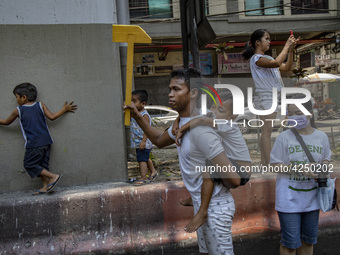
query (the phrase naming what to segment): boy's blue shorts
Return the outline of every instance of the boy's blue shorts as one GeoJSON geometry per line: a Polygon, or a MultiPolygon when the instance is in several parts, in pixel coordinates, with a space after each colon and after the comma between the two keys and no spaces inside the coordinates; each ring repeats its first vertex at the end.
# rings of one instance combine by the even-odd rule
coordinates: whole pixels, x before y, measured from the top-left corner
{"type": "Polygon", "coordinates": [[[49,171],[49,162],[51,147],[51,145],[45,145],[47,146],[42,146],[34,148],[30,148],[26,149],[25,155],[24,158],[24,167],[31,178],[39,177],[41,172],[45,169],[49,171]]]}
{"type": "Polygon", "coordinates": [[[148,149],[140,150],[138,147],[136,150],[137,157],[137,161],[140,162],[147,162],[149,159],[150,154],[151,150],[152,149],[148,149]]]}
{"type": "Polygon", "coordinates": [[[280,242],[284,246],[291,249],[297,249],[302,245],[301,240],[308,244],[316,244],[317,242],[318,229],[319,215],[319,209],[314,211],[298,213],[288,213],[278,212],[280,222],[282,238],[280,242]]]}

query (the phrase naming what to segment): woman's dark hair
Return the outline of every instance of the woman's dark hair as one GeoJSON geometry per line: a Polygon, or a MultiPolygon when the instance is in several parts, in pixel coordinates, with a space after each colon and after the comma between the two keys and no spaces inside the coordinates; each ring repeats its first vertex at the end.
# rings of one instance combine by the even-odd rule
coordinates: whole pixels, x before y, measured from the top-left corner
{"type": "Polygon", "coordinates": [[[136,90],[132,92],[132,95],[136,95],[138,98],[138,99],[141,103],[143,102],[147,103],[148,99],[148,94],[146,90],[136,90]]]}
{"type": "Polygon", "coordinates": [[[18,85],[14,88],[13,93],[15,96],[16,94],[20,96],[20,97],[25,96],[27,96],[27,99],[31,102],[35,101],[38,93],[36,88],[33,84],[26,82],[18,85]]]}
{"type": "MultiPolygon", "coordinates": [[[[304,103],[301,104],[313,115],[311,116],[313,116],[310,121],[312,127],[316,129],[318,128],[316,127],[313,113],[313,104],[311,100],[308,101],[304,103]]],[[[298,99],[305,98],[305,95],[301,94],[296,94],[292,96],[292,99],[298,99]]]]}
{"type": "Polygon", "coordinates": [[[258,40],[260,41],[263,36],[264,36],[265,32],[266,32],[270,33],[266,30],[264,29],[259,29],[255,31],[251,34],[250,41],[249,41],[245,44],[244,49],[242,53],[243,58],[246,60],[250,59],[254,54],[256,42],[258,40]]]}

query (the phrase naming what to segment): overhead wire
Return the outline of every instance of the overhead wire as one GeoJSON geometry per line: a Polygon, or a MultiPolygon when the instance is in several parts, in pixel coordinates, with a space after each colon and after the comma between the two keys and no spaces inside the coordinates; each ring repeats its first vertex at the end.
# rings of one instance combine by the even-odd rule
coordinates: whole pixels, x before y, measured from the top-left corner
{"type": "MultiPolygon", "coordinates": [[[[296,0],[292,0],[290,4],[289,3],[285,4],[270,6],[259,8],[239,11],[222,13],[218,14],[206,15],[207,17],[222,16],[235,16],[241,13],[245,13],[255,11],[262,10],[266,10],[276,8],[282,8],[279,10],[283,11],[286,7],[287,8],[316,11],[340,11],[339,9],[321,9],[301,7],[291,5],[297,2],[296,0]]],[[[154,19],[148,20],[138,18],[136,19],[131,19],[131,21],[135,22],[150,23],[154,23],[154,26],[158,26],[162,23],[172,23],[177,22],[181,19],[177,18],[154,19]]],[[[231,36],[243,35],[251,33],[253,31],[244,31],[234,34],[231,36]]],[[[314,27],[313,25],[311,26],[300,26],[292,27],[292,29],[307,28],[314,27]]],[[[208,6],[210,7],[216,7],[225,5],[225,3],[221,4],[214,4],[208,6]]],[[[319,25],[325,26],[337,24],[335,22],[333,23],[321,24],[319,25]]],[[[256,17],[263,16],[271,16],[270,14],[266,13],[266,15],[256,15],[256,17]]],[[[162,44],[173,43],[175,42],[173,42],[161,41],[162,44]]],[[[228,37],[219,37],[215,39],[219,39],[226,38],[228,37]]],[[[151,17],[154,15],[148,15],[146,16],[142,16],[145,17],[151,17]]],[[[172,4],[166,5],[172,7],[174,3],[170,3],[172,4]]],[[[159,15],[164,15],[164,13],[160,13],[159,15]]],[[[150,24],[151,29],[153,25],[150,24]]],[[[175,13],[177,12],[173,12],[171,13],[175,13]]],[[[276,9],[275,12],[277,11],[276,9]]],[[[165,12],[168,13],[170,12],[165,12]]]]}
{"type": "MultiPolygon", "coordinates": [[[[325,11],[331,12],[335,12],[340,11],[340,9],[322,9],[293,6],[291,3],[293,3],[297,1],[293,1],[289,4],[289,3],[285,4],[270,6],[252,9],[246,10],[237,11],[206,15],[207,17],[228,16],[242,13],[246,13],[255,11],[271,9],[276,8],[282,8],[279,10],[283,11],[285,7],[296,9],[314,11],[327,12],[325,11]]],[[[131,21],[133,22],[154,23],[167,23],[176,22],[180,19],[179,18],[175,18],[155,19],[145,19],[147,18],[151,18],[155,16],[155,14],[153,15],[146,15],[136,18],[132,18],[131,21]]],[[[178,14],[178,11],[175,12],[173,11],[171,12],[166,12],[157,14],[159,15],[170,14],[170,13],[174,14],[178,14]]],[[[212,5],[208,5],[210,7],[224,6],[226,4],[216,4],[212,5]]],[[[135,7],[135,9],[142,8],[147,8],[147,6],[143,7],[135,7]]],[[[161,5],[164,6],[173,6],[173,4],[169,4],[167,5],[161,5]]],[[[253,15],[256,16],[263,16],[261,15],[253,15]]],[[[262,15],[264,16],[268,15],[268,12],[266,15],[262,15]]],[[[276,12],[276,10],[274,11],[272,12],[276,12]]]]}

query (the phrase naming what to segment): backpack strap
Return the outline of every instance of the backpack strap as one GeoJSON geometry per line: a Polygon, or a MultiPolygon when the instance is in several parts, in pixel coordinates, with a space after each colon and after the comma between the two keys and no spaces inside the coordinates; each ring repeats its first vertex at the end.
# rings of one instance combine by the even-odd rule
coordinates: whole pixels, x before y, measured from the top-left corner
{"type": "MultiPolygon", "coordinates": [[[[303,140],[301,136],[294,127],[290,129],[291,130],[300,144],[304,150],[310,162],[311,163],[315,162],[314,159],[311,154],[303,140]]],[[[335,207],[339,212],[339,208],[337,202],[337,191],[335,187],[334,189],[334,193],[332,205],[332,211],[335,207]]]]}
{"type": "Polygon", "coordinates": [[[295,136],[297,140],[300,144],[301,146],[304,150],[308,158],[310,163],[316,162],[315,161],[312,155],[308,149],[300,134],[299,134],[295,128],[292,128],[290,129],[295,136]]]}

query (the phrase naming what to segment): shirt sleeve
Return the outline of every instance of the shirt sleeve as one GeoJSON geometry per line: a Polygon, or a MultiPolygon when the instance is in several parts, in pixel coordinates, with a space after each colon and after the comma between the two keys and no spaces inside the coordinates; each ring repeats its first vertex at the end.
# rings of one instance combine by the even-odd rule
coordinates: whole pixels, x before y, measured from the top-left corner
{"type": "Polygon", "coordinates": [[[261,58],[266,58],[272,60],[274,60],[274,58],[268,55],[255,54],[253,57],[254,57],[254,62],[257,67],[260,67],[255,63],[261,58]]]}
{"type": "Polygon", "coordinates": [[[230,125],[232,124],[228,121],[228,123],[222,124],[216,124],[217,127],[216,132],[218,133],[222,133],[229,132],[234,128],[230,125]]]}
{"type": "Polygon", "coordinates": [[[285,139],[283,139],[283,134],[285,133],[281,133],[276,139],[273,147],[270,154],[270,163],[272,164],[276,163],[289,164],[290,162],[288,154],[287,145],[285,142],[285,139]]]}
{"type": "Polygon", "coordinates": [[[170,128],[169,127],[167,131],[171,139],[175,140],[176,138],[177,137],[172,134],[172,126],[173,128],[172,124],[170,128]]]}
{"type": "Polygon", "coordinates": [[[219,135],[211,128],[208,130],[210,131],[202,132],[197,136],[191,138],[197,148],[202,152],[206,159],[210,160],[214,158],[222,152],[224,152],[221,139],[219,135]]]}
{"type": "Polygon", "coordinates": [[[257,61],[262,57],[264,56],[257,54],[255,54],[254,57],[254,63],[256,64],[257,61]]]}
{"type": "Polygon", "coordinates": [[[323,135],[325,135],[325,139],[323,139],[324,143],[323,148],[324,148],[323,153],[323,157],[322,161],[323,160],[331,161],[331,156],[332,152],[331,152],[329,140],[326,134],[323,135]]]}

